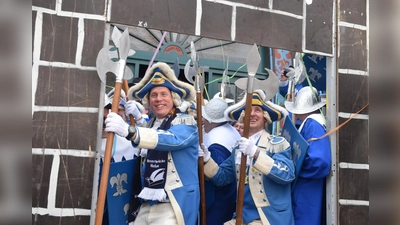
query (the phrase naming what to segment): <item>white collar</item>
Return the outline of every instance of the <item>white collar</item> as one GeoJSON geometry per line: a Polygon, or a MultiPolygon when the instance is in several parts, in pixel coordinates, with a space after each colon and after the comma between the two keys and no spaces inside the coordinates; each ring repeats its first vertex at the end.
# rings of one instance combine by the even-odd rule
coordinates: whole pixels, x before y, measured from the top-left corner
{"type": "Polygon", "coordinates": [[[253,141],[254,143],[258,143],[257,142],[261,136],[263,132],[263,130],[258,131],[260,132],[255,133],[248,138],[253,141]]]}
{"type": "Polygon", "coordinates": [[[162,123],[166,118],[166,117],[160,119],[156,118],[153,124],[152,129],[157,129],[162,123]]]}
{"type": "Polygon", "coordinates": [[[326,131],[325,118],[320,114],[312,114],[310,115],[303,121],[298,130],[300,133],[301,131],[302,130],[305,123],[308,119],[313,119],[317,122],[321,124],[324,128],[326,131]]]}

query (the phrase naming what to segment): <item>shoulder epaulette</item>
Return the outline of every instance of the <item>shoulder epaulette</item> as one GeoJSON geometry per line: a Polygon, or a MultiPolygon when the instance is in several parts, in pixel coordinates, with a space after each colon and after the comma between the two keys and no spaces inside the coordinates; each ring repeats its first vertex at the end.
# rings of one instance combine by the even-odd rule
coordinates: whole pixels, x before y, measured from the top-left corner
{"type": "Polygon", "coordinates": [[[290,147],[290,145],[286,140],[284,137],[276,136],[271,136],[270,138],[270,142],[269,151],[275,153],[282,151],[290,147]]]}
{"type": "Polygon", "coordinates": [[[171,125],[183,124],[188,125],[196,125],[197,123],[193,116],[188,114],[179,113],[171,123],[171,125]]]}
{"type": "Polygon", "coordinates": [[[274,145],[279,144],[285,141],[285,138],[276,136],[272,136],[271,141],[270,139],[270,143],[274,145]]]}

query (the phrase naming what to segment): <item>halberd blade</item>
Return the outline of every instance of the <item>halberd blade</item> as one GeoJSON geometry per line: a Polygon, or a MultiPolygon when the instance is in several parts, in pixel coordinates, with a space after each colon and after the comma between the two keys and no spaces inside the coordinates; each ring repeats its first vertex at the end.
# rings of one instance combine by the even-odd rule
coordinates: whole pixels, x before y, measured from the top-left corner
{"type": "Polygon", "coordinates": [[[126,28],[119,39],[119,45],[118,49],[119,53],[119,58],[125,60],[126,60],[130,49],[130,45],[129,32],[128,28],[126,28]]]}
{"type": "Polygon", "coordinates": [[[247,56],[246,61],[248,74],[252,76],[254,76],[256,73],[258,69],[258,67],[261,61],[261,58],[256,44],[254,44],[247,56]]]}
{"type": "Polygon", "coordinates": [[[113,46],[105,46],[107,47],[103,47],[99,52],[97,56],[96,63],[97,72],[101,81],[105,84],[106,84],[106,74],[109,72],[111,72],[116,75],[118,73],[119,63],[117,62],[113,62],[110,58],[109,53],[109,49],[113,46]]]}
{"type": "Polygon", "coordinates": [[[191,60],[189,59],[185,66],[184,71],[185,77],[190,83],[194,84],[195,80],[195,77],[197,73],[197,69],[194,69],[194,68],[190,66],[191,60]]]}
{"type": "Polygon", "coordinates": [[[119,41],[122,35],[122,34],[119,29],[118,29],[115,25],[112,33],[111,38],[116,48],[119,48],[120,46],[120,41],[119,41]]]}
{"type": "MultiPolygon", "coordinates": [[[[277,77],[274,72],[266,68],[265,69],[269,74],[268,79],[264,80],[258,80],[258,79],[254,77],[255,80],[253,84],[253,90],[255,90],[260,89],[264,91],[266,96],[265,100],[269,100],[273,98],[277,92],[279,88],[279,85],[277,77]]],[[[243,90],[247,90],[247,84],[248,78],[242,78],[235,81],[235,85],[239,88],[243,90]]]]}

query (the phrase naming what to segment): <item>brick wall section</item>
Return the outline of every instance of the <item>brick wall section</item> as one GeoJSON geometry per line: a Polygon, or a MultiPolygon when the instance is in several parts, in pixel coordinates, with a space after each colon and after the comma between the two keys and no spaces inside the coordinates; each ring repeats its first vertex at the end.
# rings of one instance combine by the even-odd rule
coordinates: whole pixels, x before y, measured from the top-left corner
{"type": "MultiPolygon", "coordinates": [[[[339,35],[340,41],[339,46],[340,56],[338,60],[339,75],[338,76],[338,98],[339,124],[347,120],[350,114],[355,113],[364,106],[369,103],[368,88],[369,90],[368,46],[367,7],[370,1],[358,0],[341,0],[339,7],[339,35]]],[[[367,108],[358,116],[340,129],[338,133],[338,143],[339,181],[338,209],[339,217],[338,221],[340,225],[368,224],[369,218],[369,145],[368,137],[369,121],[369,110],[367,108]]]]}
{"type": "Polygon", "coordinates": [[[97,54],[104,44],[105,20],[104,14],[105,0],[78,1],[33,0],[32,5],[32,23],[33,27],[32,36],[32,111],[32,224],[74,224],[78,225],[89,224],[90,219],[97,134],[100,91],[101,84],[96,71],[95,64],[97,54]]]}
{"type": "Polygon", "coordinates": [[[121,0],[112,2],[111,15],[111,22],[164,30],[192,35],[198,35],[232,41],[262,45],[272,47],[304,52],[313,51],[332,56],[332,29],[333,3],[328,0],[315,1],[312,5],[306,5],[301,1],[248,1],[244,0],[228,1],[209,0],[203,1],[192,1],[180,0],[160,2],[141,0],[135,0],[135,5],[129,0],[121,0]],[[307,39],[302,43],[302,35],[307,39]],[[200,13],[196,13],[196,9],[201,9],[200,13]]]}

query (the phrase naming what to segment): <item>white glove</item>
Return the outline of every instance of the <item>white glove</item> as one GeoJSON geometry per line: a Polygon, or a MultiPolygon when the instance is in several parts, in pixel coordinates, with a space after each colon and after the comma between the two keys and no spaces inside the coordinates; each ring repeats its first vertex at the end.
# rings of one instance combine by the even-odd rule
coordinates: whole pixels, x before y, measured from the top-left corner
{"type": "Polygon", "coordinates": [[[244,137],[241,137],[239,141],[239,151],[241,151],[245,156],[246,154],[249,158],[253,158],[257,150],[257,147],[253,141],[248,139],[244,137]]]}
{"type": "Polygon", "coordinates": [[[128,136],[129,132],[128,131],[129,124],[128,124],[123,120],[121,116],[120,117],[117,113],[111,112],[110,112],[107,117],[105,121],[105,125],[106,125],[105,131],[109,132],[113,132],[118,135],[122,137],[124,137],[128,136]]]}
{"type": "Polygon", "coordinates": [[[199,157],[203,157],[205,163],[208,162],[209,158],[210,160],[210,153],[207,147],[202,143],[198,148],[198,151],[199,157]]]}
{"type": "Polygon", "coordinates": [[[125,110],[127,115],[129,116],[130,115],[134,115],[132,116],[136,119],[134,120],[138,120],[142,117],[141,113],[134,100],[132,100],[128,101],[125,105],[125,110]]]}

